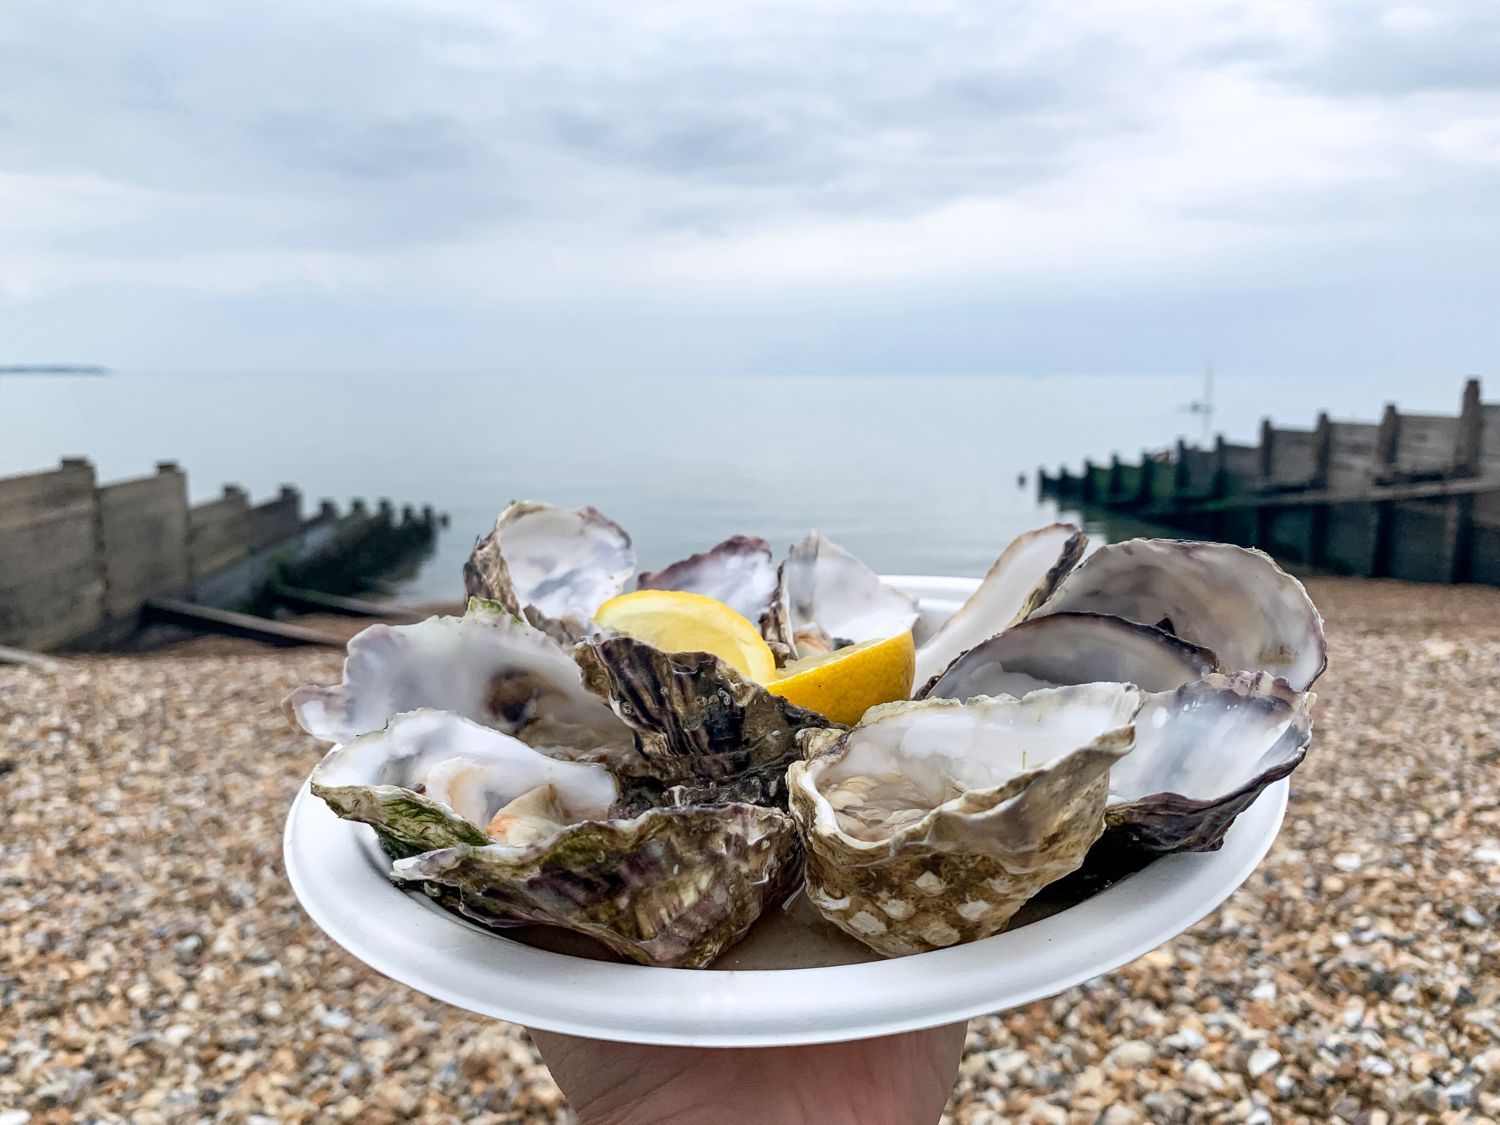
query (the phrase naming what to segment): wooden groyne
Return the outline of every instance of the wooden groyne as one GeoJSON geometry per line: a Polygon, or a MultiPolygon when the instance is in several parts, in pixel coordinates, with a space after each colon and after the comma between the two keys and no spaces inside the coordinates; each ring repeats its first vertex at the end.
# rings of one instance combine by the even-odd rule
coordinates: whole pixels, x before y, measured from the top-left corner
{"type": "Polygon", "coordinates": [[[229,484],[217,500],[190,506],[185,473],[173,462],[161,462],[152,476],[101,485],[89,460],[65,458],[55,470],[0,479],[0,644],[26,650],[109,647],[131,638],[154,605],[159,621],[162,606],[269,612],[279,588],[307,589],[338,595],[360,592],[368,580],[396,568],[430,545],[439,519],[430,508],[397,512],[388,500],[372,510],[359,499],[344,513],[326,499],[311,516],[303,516],[301,492],[289,484],[267,502],[252,505],[243,489],[229,484]]]}
{"type": "Polygon", "coordinates": [[[1402,413],[1389,404],[1378,423],[1332,421],[1322,413],[1311,429],[1282,428],[1263,420],[1257,446],[1234,444],[1219,436],[1210,449],[1179,441],[1174,450],[1144,452],[1139,463],[1126,463],[1116,454],[1106,465],[1085,461],[1081,473],[1040,471],[1038,484],[1042,493],[1210,538],[1260,547],[1286,562],[1352,575],[1500,585],[1500,403],[1482,403],[1479,379],[1468,380],[1457,416],[1402,413]]]}

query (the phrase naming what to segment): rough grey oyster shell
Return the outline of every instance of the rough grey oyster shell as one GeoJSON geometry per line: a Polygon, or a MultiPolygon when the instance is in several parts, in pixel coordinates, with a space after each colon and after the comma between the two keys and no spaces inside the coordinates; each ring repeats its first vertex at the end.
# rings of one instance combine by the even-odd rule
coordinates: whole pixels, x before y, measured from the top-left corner
{"type": "Polygon", "coordinates": [[[777,588],[777,569],[770,546],[764,539],[736,534],[709,549],[672,564],[656,572],[643,572],[638,576],[637,588],[675,590],[701,594],[721,601],[753,622],[758,622],[767,611],[777,588]]]}
{"type": "Polygon", "coordinates": [[[583,641],[573,651],[586,687],[606,702],[635,733],[638,753],[645,763],[638,772],[667,787],[683,785],[690,801],[747,800],[762,803],[784,803],[785,769],[800,753],[795,735],[801,730],[835,725],[822,715],[795,706],[746,679],[725,662],[708,653],[669,653],[624,635],[583,641]]]}
{"type": "Polygon", "coordinates": [[[463,570],[467,595],[497,601],[505,611],[527,620],[561,641],[575,640],[592,632],[591,619],[602,603],[621,592],[636,568],[636,555],[628,533],[593,507],[567,509],[531,501],[513,501],[499,516],[491,532],[476,544],[463,570]]]}
{"type": "Polygon", "coordinates": [[[622,956],[647,965],[690,968],[705,966],[741,938],[767,905],[785,897],[799,870],[800,845],[791,819],[778,809],[741,803],[652,809],[634,818],[577,823],[541,841],[522,846],[458,846],[398,860],[394,870],[399,879],[424,882],[456,892],[458,910],[475,920],[496,927],[538,922],[587,934],[622,956]]]}
{"type": "Polygon", "coordinates": [[[495,815],[511,801],[546,784],[556,788],[570,813],[578,817],[606,815],[618,796],[618,784],[608,769],[597,764],[564,762],[547,756],[513,737],[447,712],[421,710],[395,716],[384,730],[361,736],[331,751],[313,771],[310,789],[342,817],[373,825],[387,850],[401,856],[438,848],[491,842],[484,829],[495,815]]]}
{"type": "Polygon", "coordinates": [[[326,742],[346,742],[359,735],[382,729],[395,714],[425,708],[450,711],[517,737],[557,757],[609,762],[627,770],[635,756],[633,733],[600,700],[584,688],[577,665],[553,640],[490,603],[474,600],[463,617],[437,616],[409,626],[371,625],[349,641],[340,685],[303,685],[288,697],[287,706],[303,729],[326,742]]]}
{"type": "Polygon", "coordinates": [[[1135,539],[1103,546],[1073,570],[1035,616],[1074,611],[1107,613],[1158,627],[1214,652],[1228,671],[1264,671],[1285,678],[1294,690],[1306,690],[1326,667],[1327,653],[1322,621],[1301,583],[1285,572],[1263,551],[1219,543],[1155,539],[1135,539]]]}
{"type": "Polygon", "coordinates": [[[1311,740],[1313,693],[1295,691],[1284,681],[1262,673],[1214,674],[1171,691],[1149,694],[1136,721],[1136,749],[1112,769],[1106,835],[1095,848],[1102,858],[1112,852],[1135,850],[1154,854],[1218,849],[1230,824],[1267,786],[1289,775],[1303,761],[1311,740]]]}
{"type": "Polygon", "coordinates": [[[1154,627],[1110,615],[1090,613],[1061,613],[1024,621],[970,649],[917,691],[916,698],[969,698],[981,695],[1022,696],[1035,689],[1091,682],[1131,682],[1148,692],[1170,690],[1218,670],[1218,660],[1213,653],[1154,627]]]}
{"type": "Polygon", "coordinates": [[[1076,869],[1103,829],[1109,768],[1130,749],[1142,692],[1128,684],[1092,684],[1034,692],[1023,699],[934,700],[888,704],[871,710],[850,732],[813,732],[803,737],[808,757],[789,770],[790,807],[807,849],[806,885],[810,901],[828,920],[883,955],[895,956],[935,949],[992,935],[1040,888],[1076,869]]]}
{"type": "Polygon", "coordinates": [[[823,654],[853,644],[894,636],[912,628],[918,617],[916,599],[881,581],[875,573],[846,550],[814,531],[794,545],[778,571],[777,593],[761,627],[767,640],[787,647],[794,659],[823,654]]]}
{"type": "Polygon", "coordinates": [[[979,586],[953,615],[917,647],[914,683],[921,686],[948,667],[961,654],[1025,618],[1048,599],[1080,559],[1087,544],[1087,536],[1074,525],[1058,523],[1024,533],[1011,542],[992,565],[979,586]]]}

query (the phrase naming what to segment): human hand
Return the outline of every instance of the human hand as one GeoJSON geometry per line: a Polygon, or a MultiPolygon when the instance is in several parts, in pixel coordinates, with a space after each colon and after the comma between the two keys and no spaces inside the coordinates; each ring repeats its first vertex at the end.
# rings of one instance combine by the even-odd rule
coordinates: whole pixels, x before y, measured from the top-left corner
{"type": "Polygon", "coordinates": [[[535,1031],[531,1033],[550,1071],[584,1125],[862,1125],[927,1125],[938,1122],[954,1082],[967,1027],[962,1024],[848,1043],[756,1049],[719,1049],[645,1046],[606,1042],[535,1031]]]}

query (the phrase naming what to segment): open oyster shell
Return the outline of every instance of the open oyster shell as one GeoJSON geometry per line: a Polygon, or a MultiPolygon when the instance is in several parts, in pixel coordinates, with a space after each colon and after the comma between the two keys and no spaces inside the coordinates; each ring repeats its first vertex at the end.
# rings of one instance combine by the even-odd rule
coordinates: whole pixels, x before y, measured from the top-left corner
{"type": "Polygon", "coordinates": [[[841,547],[814,531],[794,545],[779,569],[777,594],[762,625],[767,640],[786,646],[794,659],[823,654],[852,644],[894,636],[912,628],[918,617],[916,599],[882,582],[876,573],[841,547]]]}
{"type": "Polygon", "coordinates": [[[372,824],[387,850],[399,856],[458,845],[485,845],[491,841],[484,829],[501,809],[537,787],[552,786],[567,812],[574,817],[605,816],[618,795],[618,785],[609,770],[597,764],[564,762],[548,757],[515,738],[447,712],[423,710],[395,716],[384,730],[360,736],[330,752],[313,772],[310,788],[341,817],[372,824]]]}
{"type": "Polygon", "coordinates": [[[591,632],[591,619],[601,604],[622,591],[637,563],[630,536],[619,526],[592,507],[567,509],[530,501],[513,501],[499,516],[491,532],[477,543],[463,571],[468,595],[495,601],[510,614],[523,618],[561,640],[574,640],[591,632]]]}
{"type": "Polygon", "coordinates": [[[735,535],[709,549],[672,564],[657,572],[642,572],[638,578],[638,588],[676,590],[701,594],[719,600],[753,622],[759,621],[768,609],[777,589],[777,570],[770,545],[759,537],[735,535]]]}
{"type": "Polygon", "coordinates": [[[917,648],[915,684],[924,684],[947,667],[964,652],[1022,620],[1047,600],[1081,557],[1088,540],[1081,530],[1071,524],[1054,524],[1024,533],[1009,544],[990,568],[978,588],[951,617],[917,648]]]}
{"type": "Polygon", "coordinates": [[[668,653],[627,636],[589,639],[573,652],[587,688],[603,699],[634,732],[643,767],[638,771],[665,786],[684,786],[692,801],[745,800],[761,803],[784,803],[785,769],[801,753],[795,738],[799,730],[832,726],[825,716],[796,707],[745,678],[720,659],[708,653],[668,653]]]}
{"type": "Polygon", "coordinates": [[[974,646],[921,688],[915,697],[965,699],[981,695],[1021,696],[1041,688],[1093,682],[1132,682],[1149,692],[1169,690],[1198,679],[1218,669],[1217,657],[1209,651],[1156,628],[1109,615],[1090,613],[1061,613],[1025,621],[974,646]]]}
{"type": "Polygon", "coordinates": [[[456,908],[478,922],[501,926],[536,923],[558,926],[591,936],[619,954],[648,966],[703,967],[740,939],[768,904],[783,899],[797,873],[800,847],[791,818],[778,810],[747,804],[652,809],[630,820],[583,821],[527,846],[461,846],[421,854],[395,863],[396,877],[456,892],[456,908]]]}
{"type": "Polygon", "coordinates": [[[1228,670],[1263,671],[1285,678],[1294,690],[1306,690],[1326,667],[1327,653],[1322,621],[1302,585],[1261,551],[1228,544],[1157,539],[1135,539],[1103,546],[1074,570],[1035,616],[1082,611],[1105,613],[1156,626],[1215,652],[1228,670]]]}
{"type": "Polygon", "coordinates": [[[1130,749],[1142,692],[1128,684],[1092,684],[1032,693],[1024,699],[932,700],[875,707],[849,732],[813,732],[803,737],[808,756],[789,770],[790,805],[807,849],[807,889],[810,900],[828,920],[885,956],[915,953],[988,936],[1000,930],[1022,904],[1044,886],[1076,869],[1103,829],[1109,768],[1130,749]]]}
{"type": "Polygon", "coordinates": [[[635,756],[632,732],[595,696],[585,689],[576,663],[553,640],[487,602],[474,601],[463,618],[442,616],[405,626],[373,625],[349,641],[341,684],[331,686],[303,685],[288,697],[287,706],[303,729],[323,740],[339,743],[382,728],[395,714],[425,708],[450,711],[512,735],[557,757],[610,762],[627,769],[635,756]]]}
{"type": "Polygon", "coordinates": [[[1305,757],[1312,733],[1312,693],[1293,691],[1285,681],[1263,674],[1211,675],[1175,690],[1148,695],[1137,719],[1135,750],[1112,769],[1106,835],[1096,847],[1102,856],[1123,850],[1158,853],[1215,850],[1236,817],[1270,784],[1289,775],[1305,757]]]}

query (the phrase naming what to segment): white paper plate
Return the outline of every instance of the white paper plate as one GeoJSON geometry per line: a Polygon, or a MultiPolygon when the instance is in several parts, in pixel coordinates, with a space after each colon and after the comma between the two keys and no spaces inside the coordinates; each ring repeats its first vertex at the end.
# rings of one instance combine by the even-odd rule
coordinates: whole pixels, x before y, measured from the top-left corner
{"type": "MultiPolygon", "coordinates": [[[[1273,843],[1286,809],[1288,784],[1282,780],[1237,819],[1219,852],[1167,857],[1058,913],[980,942],[903,958],[804,968],[723,968],[724,964],[762,964],[775,958],[782,933],[804,961],[848,959],[855,946],[839,935],[803,931],[788,918],[772,917],[712,970],[677,970],[616,963],[541,948],[489,932],[446,913],[421,894],[399,890],[385,878],[388,867],[368,827],[340,820],[304,786],[292,806],[283,840],[289,881],[307,913],[333,940],[380,973],[440,1000],[480,1014],[555,1032],[633,1043],[726,1047],[755,1047],[842,1041],[942,1025],[1044,998],[1131,961],[1183,931],[1216,907],[1250,875],[1273,843]]],[[[971,579],[891,575],[888,580],[920,597],[927,627],[945,618],[977,584],[971,579]]]]}

